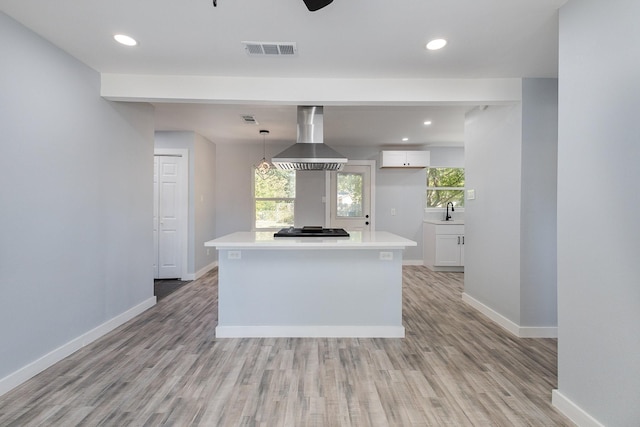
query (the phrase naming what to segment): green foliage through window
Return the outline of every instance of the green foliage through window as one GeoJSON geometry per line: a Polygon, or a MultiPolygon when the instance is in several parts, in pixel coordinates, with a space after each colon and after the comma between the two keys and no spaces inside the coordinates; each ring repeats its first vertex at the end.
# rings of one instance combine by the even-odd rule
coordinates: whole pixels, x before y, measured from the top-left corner
{"type": "Polygon", "coordinates": [[[268,175],[264,178],[254,171],[255,229],[277,229],[294,225],[295,198],[296,178],[295,171],[285,171],[277,169],[272,169],[268,175]]]}
{"type": "Polygon", "coordinates": [[[464,168],[439,168],[435,167],[427,169],[427,208],[445,208],[448,202],[452,202],[455,207],[464,207],[464,168]]]}
{"type": "Polygon", "coordinates": [[[255,186],[255,198],[295,198],[296,176],[294,171],[288,171],[276,169],[272,169],[264,179],[256,171],[255,174],[254,180],[255,186]]]}
{"type": "Polygon", "coordinates": [[[362,195],[363,191],[363,175],[360,173],[351,173],[337,172],[337,217],[362,217],[363,213],[363,199],[362,195]]]}

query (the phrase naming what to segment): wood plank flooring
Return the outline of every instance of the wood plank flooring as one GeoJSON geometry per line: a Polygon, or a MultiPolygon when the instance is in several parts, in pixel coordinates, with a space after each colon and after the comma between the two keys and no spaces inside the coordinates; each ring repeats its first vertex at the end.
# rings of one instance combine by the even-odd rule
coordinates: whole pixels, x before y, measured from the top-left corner
{"type": "Polygon", "coordinates": [[[551,390],[557,388],[556,339],[516,339],[461,301],[463,273],[434,273],[421,266],[403,267],[405,339],[218,339],[214,337],[217,309],[217,270],[182,287],[146,312],[106,336],[79,351],[0,398],[0,426],[431,426],[569,426],[573,424],[550,405],[551,390]]]}

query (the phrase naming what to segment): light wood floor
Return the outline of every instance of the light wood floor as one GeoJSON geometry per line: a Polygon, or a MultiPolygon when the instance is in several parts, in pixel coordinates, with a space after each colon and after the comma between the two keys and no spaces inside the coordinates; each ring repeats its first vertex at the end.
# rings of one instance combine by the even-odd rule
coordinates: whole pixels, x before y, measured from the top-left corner
{"type": "Polygon", "coordinates": [[[0,398],[0,426],[158,426],[568,426],[573,425],[550,405],[551,390],[557,388],[556,339],[516,339],[461,302],[462,273],[433,273],[423,267],[404,267],[404,311],[405,339],[214,339],[217,308],[217,270],[179,289],[151,309],[101,339],[79,351],[0,398]]]}

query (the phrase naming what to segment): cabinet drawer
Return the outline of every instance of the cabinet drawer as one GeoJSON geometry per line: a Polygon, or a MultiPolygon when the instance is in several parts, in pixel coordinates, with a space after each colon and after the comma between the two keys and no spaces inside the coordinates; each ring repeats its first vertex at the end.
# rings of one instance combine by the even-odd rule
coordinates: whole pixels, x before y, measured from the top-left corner
{"type": "Polygon", "coordinates": [[[453,234],[460,235],[464,234],[464,225],[460,224],[456,224],[458,225],[440,225],[436,226],[436,235],[444,235],[453,234]]]}

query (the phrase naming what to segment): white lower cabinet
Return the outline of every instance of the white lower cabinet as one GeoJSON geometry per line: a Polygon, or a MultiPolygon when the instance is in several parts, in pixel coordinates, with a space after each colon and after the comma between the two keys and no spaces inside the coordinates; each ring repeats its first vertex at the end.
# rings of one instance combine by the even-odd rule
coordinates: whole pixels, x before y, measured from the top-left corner
{"type": "Polygon", "coordinates": [[[423,226],[423,235],[424,239],[423,244],[424,258],[423,256],[424,265],[435,271],[464,271],[464,246],[465,240],[463,224],[425,222],[423,226]]]}
{"type": "Polygon", "coordinates": [[[436,234],[435,253],[435,265],[440,266],[464,266],[464,235],[446,234],[436,234]]]}

